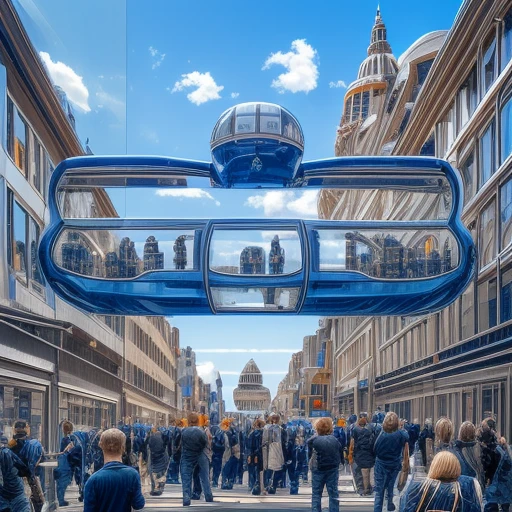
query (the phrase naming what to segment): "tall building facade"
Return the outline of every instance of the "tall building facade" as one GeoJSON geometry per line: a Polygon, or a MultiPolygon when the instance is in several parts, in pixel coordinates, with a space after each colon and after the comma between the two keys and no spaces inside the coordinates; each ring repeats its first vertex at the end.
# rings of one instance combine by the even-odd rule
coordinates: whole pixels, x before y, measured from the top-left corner
{"type": "MultiPolygon", "coordinates": [[[[74,115],[63,90],[54,87],[19,18],[11,0],[0,2],[0,25],[2,36],[0,43],[0,113],[3,127],[0,131],[0,224],[0,398],[0,429],[10,438],[15,420],[22,418],[30,423],[32,435],[40,440],[47,451],[56,451],[58,447],[58,424],[63,419],[70,419],[78,429],[112,425],[132,414],[150,420],[165,412],[166,420],[175,410],[176,356],[169,326],[164,319],[135,319],[128,321],[121,317],[109,317],[84,314],[59,299],[47,284],[39,268],[37,250],[40,235],[48,218],[47,203],[47,187],[53,169],[62,159],[85,154],[74,128],[74,115]],[[128,364],[140,361],[136,380],[128,364]],[[139,339],[150,339],[148,350],[139,348],[139,339]],[[136,325],[145,334],[139,337],[136,325]]],[[[99,189],[83,207],[91,209],[94,202],[101,215],[117,216],[113,205],[99,189]]],[[[70,255],[73,265],[74,241],[70,240],[60,248],[66,258],[70,255]]],[[[93,269],[95,261],[83,261],[93,269]]]]}
{"type": "Polygon", "coordinates": [[[277,394],[272,401],[271,407],[272,411],[279,414],[286,420],[299,417],[303,414],[300,408],[300,404],[299,391],[301,379],[301,370],[303,367],[303,352],[300,351],[293,354],[290,360],[287,374],[278,386],[277,394]]]}
{"type": "MultiPolygon", "coordinates": [[[[511,357],[512,302],[509,297],[512,286],[512,127],[512,7],[509,1],[467,0],[462,4],[452,28],[441,44],[425,45],[431,34],[419,40],[398,61],[397,79],[389,84],[383,113],[384,133],[358,142],[363,123],[355,126],[347,142],[337,141],[336,150],[339,154],[357,154],[430,155],[446,159],[461,171],[464,189],[463,221],[473,235],[477,248],[477,271],[473,281],[459,299],[439,313],[421,317],[353,318],[336,317],[328,319],[334,344],[334,414],[372,410],[377,406],[396,411],[402,418],[422,420],[450,416],[457,426],[464,420],[477,422],[490,415],[496,416],[499,431],[508,438],[511,433],[511,357]],[[399,78],[402,73],[408,77],[402,82],[399,78]]],[[[324,197],[321,206],[325,218],[335,218],[342,205],[336,197],[324,197]]],[[[342,120],[338,140],[347,132],[342,120]]]]}

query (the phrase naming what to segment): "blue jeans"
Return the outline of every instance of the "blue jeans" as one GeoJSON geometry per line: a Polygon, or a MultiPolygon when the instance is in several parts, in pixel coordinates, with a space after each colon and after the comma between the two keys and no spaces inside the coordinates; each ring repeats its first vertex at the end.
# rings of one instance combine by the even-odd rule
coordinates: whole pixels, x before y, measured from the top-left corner
{"type": "Polygon", "coordinates": [[[290,495],[294,495],[298,494],[299,484],[299,473],[296,468],[297,462],[297,458],[296,453],[293,453],[291,463],[285,466],[285,471],[288,475],[289,484],[290,488],[290,495]]]}
{"type": "Polygon", "coordinates": [[[23,494],[11,500],[8,500],[0,496],[0,511],[19,512],[30,512],[31,509],[28,498],[23,494]]]}
{"type": "Polygon", "coordinates": [[[237,475],[238,465],[239,459],[233,456],[231,456],[227,462],[226,462],[222,471],[222,489],[232,489],[236,479],[237,475]]]}
{"type": "Polygon", "coordinates": [[[388,509],[393,502],[394,486],[397,478],[400,471],[400,467],[394,468],[389,468],[383,465],[377,460],[375,464],[374,471],[375,486],[374,487],[375,496],[374,505],[374,512],[382,512],[384,501],[384,497],[387,490],[388,509]]]}
{"type": "Polygon", "coordinates": [[[214,487],[218,487],[219,478],[221,474],[222,468],[222,464],[223,452],[216,452],[214,451],[212,455],[212,483],[214,487]]]}
{"type": "Polygon", "coordinates": [[[174,456],[172,456],[170,462],[168,472],[167,484],[168,483],[175,484],[179,484],[180,462],[180,457],[174,456]]]}
{"type": "Polygon", "coordinates": [[[199,466],[199,478],[201,486],[205,496],[206,501],[212,501],[213,499],[209,479],[209,463],[208,459],[204,453],[201,453],[197,459],[190,459],[182,457],[180,466],[182,482],[183,496],[183,504],[190,504],[191,500],[193,473],[196,466],[199,466]]]}
{"type": "Polygon", "coordinates": [[[321,500],[324,486],[326,487],[329,498],[329,512],[339,512],[339,497],[338,488],[339,472],[338,468],[331,469],[323,471],[317,470],[312,471],[312,512],[321,512],[321,500]]]}

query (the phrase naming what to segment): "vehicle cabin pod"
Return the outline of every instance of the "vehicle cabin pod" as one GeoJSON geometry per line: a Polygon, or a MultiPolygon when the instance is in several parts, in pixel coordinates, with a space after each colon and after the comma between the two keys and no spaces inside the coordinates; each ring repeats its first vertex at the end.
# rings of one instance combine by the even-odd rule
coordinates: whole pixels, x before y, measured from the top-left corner
{"type": "MultiPolygon", "coordinates": [[[[115,157],[86,156],[62,161],[51,178],[49,201],[51,221],[43,235],[39,249],[41,267],[55,293],[76,307],[101,315],[193,315],[216,314],[409,315],[425,314],[446,307],[461,294],[470,281],[474,266],[474,243],[461,221],[462,197],[460,177],[447,163],[439,159],[416,157],[359,157],[300,162],[303,147],[301,127],[288,127],[289,146],[282,132],[271,146],[261,133],[232,141],[238,120],[232,112],[228,128],[224,127],[225,148],[212,136],[213,163],[162,157],[121,156],[115,157]]],[[[244,121],[243,130],[263,123],[261,110],[255,109],[256,120],[244,121]]],[[[279,132],[282,120],[267,111],[270,129],[279,132]]]]}

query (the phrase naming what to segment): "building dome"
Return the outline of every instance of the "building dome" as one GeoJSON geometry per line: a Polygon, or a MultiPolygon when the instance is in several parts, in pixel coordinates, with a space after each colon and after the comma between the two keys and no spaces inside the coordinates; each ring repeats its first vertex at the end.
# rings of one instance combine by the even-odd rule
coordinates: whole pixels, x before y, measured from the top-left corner
{"type": "Polygon", "coordinates": [[[366,78],[371,76],[394,75],[398,72],[398,65],[395,57],[391,54],[384,53],[386,54],[373,54],[369,56],[361,63],[358,75],[358,79],[366,78]]]}
{"type": "Polygon", "coordinates": [[[271,401],[270,390],[262,385],[263,381],[262,374],[254,360],[250,359],[240,374],[238,386],[233,393],[235,405],[239,411],[262,411],[267,410],[271,401]]]}

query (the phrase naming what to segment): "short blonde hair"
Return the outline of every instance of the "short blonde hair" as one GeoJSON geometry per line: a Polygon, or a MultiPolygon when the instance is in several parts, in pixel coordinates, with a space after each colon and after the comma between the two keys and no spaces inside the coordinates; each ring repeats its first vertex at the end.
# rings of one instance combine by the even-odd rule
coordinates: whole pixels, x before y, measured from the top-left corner
{"type": "Polygon", "coordinates": [[[99,445],[103,452],[113,455],[120,455],[124,453],[125,449],[126,441],[126,437],[124,433],[120,430],[116,428],[112,428],[104,431],[101,435],[99,445]]]}
{"type": "Polygon", "coordinates": [[[475,440],[476,436],[476,428],[473,423],[469,421],[465,421],[461,426],[459,430],[459,439],[463,442],[471,442],[475,440]]]}
{"type": "Polygon", "coordinates": [[[393,412],[388,412],[383,420],[382,427],[385,433],[391,433],[397,431],[399,426],[399,419],[397,414],[393,412]]]}
{"type": "Polygon", "coordinates": [[[449,451],[445,450],[436,454],[432,461],[427,478],[444,481],[456,481],[461,475],[461,467],[459,461],[455,455],[449,451]]]}
{"type": "Polygon", "coordinates": [[[191,412],[188,416],[187,418],[188,426],[199,426],[199,417],[197,413],[191,412]]]}
{"type": "Polygon", "coordinates": [[[449,444],[453,436],[454,429],[452,421],[448,418],[442,416],[437,422],[435,426],[435,439],[436,443],[444,443],[449,444]]]}
{"type": "Polygon", "coordinates": [[[319,436],[328,435],[332,433],[333,431],[333,423],[331,419],[329,418],[321,418],[315,422],[315,429],[317,433],[319,436]]]}

